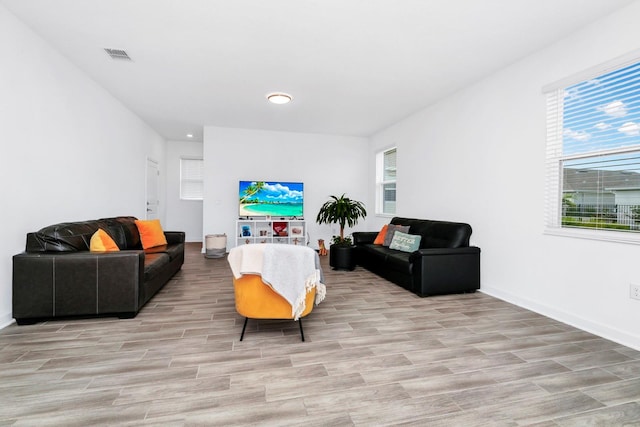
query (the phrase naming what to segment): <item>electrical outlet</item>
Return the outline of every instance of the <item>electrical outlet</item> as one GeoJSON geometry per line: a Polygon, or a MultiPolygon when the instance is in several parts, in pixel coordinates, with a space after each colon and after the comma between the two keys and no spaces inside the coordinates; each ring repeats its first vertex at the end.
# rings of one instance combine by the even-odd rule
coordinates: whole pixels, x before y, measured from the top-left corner
{"type": "Polygon", "coordinates": [[[640,285],[638,284],[630,284],[630,298],[640,300],[640,285]]]}

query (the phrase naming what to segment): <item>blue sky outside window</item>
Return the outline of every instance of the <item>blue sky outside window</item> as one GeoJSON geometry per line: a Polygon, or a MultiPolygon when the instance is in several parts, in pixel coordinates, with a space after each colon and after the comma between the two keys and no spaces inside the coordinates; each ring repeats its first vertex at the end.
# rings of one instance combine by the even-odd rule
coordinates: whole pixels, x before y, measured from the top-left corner
{"type": "Polygon", "coordinates": [[[566,88],[564,94],[563,123],[563,156],[569,156],[592,152],[604,151],[640,145],[640,63],[637,63],[566,88]]]}

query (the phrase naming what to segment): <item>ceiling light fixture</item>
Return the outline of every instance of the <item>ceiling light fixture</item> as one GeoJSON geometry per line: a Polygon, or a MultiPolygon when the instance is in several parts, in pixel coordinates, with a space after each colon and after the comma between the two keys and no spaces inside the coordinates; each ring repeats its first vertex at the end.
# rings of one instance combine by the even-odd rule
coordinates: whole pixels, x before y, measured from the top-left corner
{"type": "Polygon", "coordinates": [[[189,133],[185,135],[187,136],[185,137],[189,138],[193,138],[193,134],[189,133]]]}
{"type": "Polygon", "coordinates": [[[292,96],[288,94],[279,92],[277,93],[271,93],[267,95],[267,99],[272,103],[275,104],[286,104],[292,101],[292,96]]]}

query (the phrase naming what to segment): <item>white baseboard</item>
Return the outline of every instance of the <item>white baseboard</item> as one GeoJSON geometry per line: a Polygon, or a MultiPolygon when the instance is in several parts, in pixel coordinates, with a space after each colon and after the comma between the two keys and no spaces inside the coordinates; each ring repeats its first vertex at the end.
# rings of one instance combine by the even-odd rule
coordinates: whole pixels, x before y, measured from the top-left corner
{"type": "Polygon", "coordinates": [[[15,322],[11,314],[12,313],[7,313],[3,315],[0,315],[0,329],[2,329],[10,325],[15,322]]]}
{"type": "Polygon", "coordinates": [[[565,323],[585,331],[634,349],[640,351],[640,335],[634,335],[584,318],[526,299],[514,295],[491,287],[487,287],[483,285],[480,292],[508,302],[561,322],[565,323]]]}

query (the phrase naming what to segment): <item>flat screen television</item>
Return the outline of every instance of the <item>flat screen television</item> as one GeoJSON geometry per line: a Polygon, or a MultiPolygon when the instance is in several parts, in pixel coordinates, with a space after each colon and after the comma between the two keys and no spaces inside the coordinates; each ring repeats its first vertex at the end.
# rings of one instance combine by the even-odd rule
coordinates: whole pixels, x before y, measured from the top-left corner
{"type": "Polygon", "coordinates": [[[266,216],[284,218],[303,217],[303,213],[304,195],[302,182],[253,181],[239,181],[239,217],[255,217],[266,216]]]}

